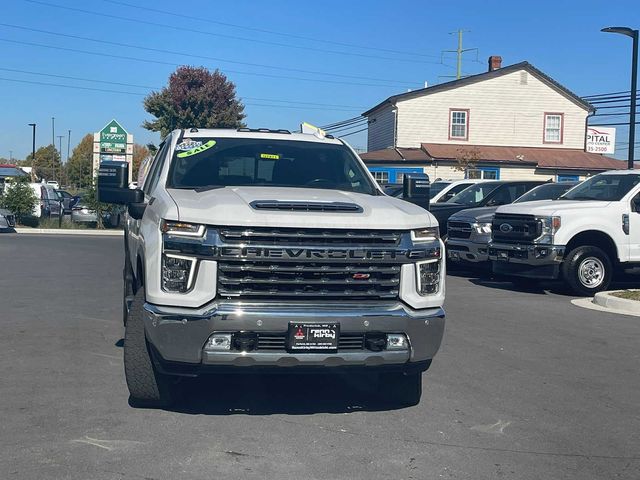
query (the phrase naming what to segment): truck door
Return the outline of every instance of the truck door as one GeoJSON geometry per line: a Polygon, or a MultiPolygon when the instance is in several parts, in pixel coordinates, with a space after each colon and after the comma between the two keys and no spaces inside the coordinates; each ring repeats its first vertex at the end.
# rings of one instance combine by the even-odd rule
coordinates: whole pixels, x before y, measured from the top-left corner
{"type": "Polygon", "coordinates": [[[640,262],[640,191],[636,190],[635,194],[632,196],[628,205],[625,205],[625,211],[621,220],[623,224],[623,229],[627,228],[628,234],[626,235],[628,243],[629,260],[632,262],[640,262]],[[626,216],[626,223],[625,220],[625,214],[626,216]]]}

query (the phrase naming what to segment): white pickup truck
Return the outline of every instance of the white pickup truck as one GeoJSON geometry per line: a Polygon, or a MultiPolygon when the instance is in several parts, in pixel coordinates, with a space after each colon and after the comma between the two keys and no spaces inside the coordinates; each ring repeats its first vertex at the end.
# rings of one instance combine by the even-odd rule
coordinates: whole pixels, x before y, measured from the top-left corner
{"type": "Polygon", "coordinates": [[[492,223],[492,238],[489,248],[489,256],[495,273],[532,278],[561,278],[578,294],[590,296],[599,291],[606,290],[610,284],[615,271],[640,262],[640,171],[636,170],[604,172],[588,179],[557,199],[508,205],[498,208],[492,223]]]}
{"type": "MultiPolygon", "coordinates": [[[[173,131],[162,144],[140,189],[128,189],[126,164],[102,163],[99,174],[99,193],[101,201],[128,204],[124,268],[125,374],[132,400],[144,404],[168,404],[173,398],[175,377],[245,371],[372,372],[380,373],[379,394],[412,405],[420,400],[422,372],[428,368],[440,345],[444,328],[445,267],[436,219],[421,207],[384,195],[353,149],[341,140],[320,134],[297,134],[282,130],[192,129],[173,131]]],[[[414,192],[428,195],[428,182],[416,175],[414,192]]]]}

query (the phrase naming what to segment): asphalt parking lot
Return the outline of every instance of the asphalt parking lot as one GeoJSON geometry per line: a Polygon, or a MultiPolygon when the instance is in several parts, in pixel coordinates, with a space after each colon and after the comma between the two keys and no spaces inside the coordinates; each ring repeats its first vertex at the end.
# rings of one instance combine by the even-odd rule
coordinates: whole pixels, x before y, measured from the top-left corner
{"type": "Polygon", "coordinates": [[[0,378],[0,479],[210,479],[214,478],[285,479],[599,479],[640,479],[640,319],[578,308],[570,303],[571,297],[542,288],[520,293],[508,282],[479,278],[462,273],[450,276],[447,285],[447,326],[442,349],[424,379],[423,399],[418,406],[402,409],[371,403],[366,386],[343,377],[251,376],[210,378],[185,383],[185,399],[171,411],[135,409],[128,405],[122,365],[121,280],[122,238],[0,234],[0,357],[3,369],[0,378]]]}

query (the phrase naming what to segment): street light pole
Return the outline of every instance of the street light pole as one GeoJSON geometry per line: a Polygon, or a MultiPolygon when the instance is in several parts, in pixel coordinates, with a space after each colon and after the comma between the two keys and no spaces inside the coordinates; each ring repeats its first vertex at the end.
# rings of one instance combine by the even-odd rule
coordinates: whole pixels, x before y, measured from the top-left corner
{"type": "Polygon", "coordinates": [[[56,180],[55,173],[55,117],[52,117],[52,162],[51,164],[52,168],[53,178],[54,182],[56,180]]]}
{"type": "Polygon", "coordinates": [[[639,30],[626,27],[608,27],[602,29],[601,32],[622,34],[631,37],[633,42],[632,53],[631,82],[631,87],[629,132],[628,169],[634,169],[635,137],[635,125],[637,97],[637,83],[639,30]]]}
{"type": "Polygon", "coordinates": [[[71,131],[69,128],[68,133],[67,141],[68,139],[67,146],[67,155],[66,160],[68,163],[70,152],[70,143],[71,135],[71,131]]]}
{"type": "Polygon", "coordinates": [[[35,161],[35,157],[36,135],[36,123],[27,124],[32,127],[32,155],[31,168],[32,166],[31,175],[31,180],[34,181],[33,167],[34,167],[35,161]]]}

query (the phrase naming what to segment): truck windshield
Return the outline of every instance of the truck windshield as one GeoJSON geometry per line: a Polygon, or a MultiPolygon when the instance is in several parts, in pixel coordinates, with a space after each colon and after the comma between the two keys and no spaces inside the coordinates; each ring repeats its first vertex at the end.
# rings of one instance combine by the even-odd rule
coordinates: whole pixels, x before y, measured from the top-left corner
{"type": "Polygon", "coordinates": [[[565,183],[554,183],[541,185],[529,191],[514,201],[513,203],[520,203],[543,200],[554,200],[574,186],[576,184],[567,182],[565,183]]]}
{"type": "Polygon", "coordinates": [[[333,189],[375,195],[377,190],[357,159],[348,148],[342,145],[314,142],[245,138],[196,138],[183,140],[175,147],[166,187],[184,189],[198,189],[231,186],[267,186],[333,189]]]}
{"type": "Polygon", "coordinates": [[[444,203],[456,203],[466,205],[478,205],[493,191],[500,186],[500,184],[492,183],[480,183],[467,188],[459,193],[446,202],[444,203]]]}
{"type": "Polygon", "coordinates": [[[429,195],[431,199],[432,198],[437,194],[441,192],[444,188],[451,184],[449,183],[451,182],[436,181],[432,183],[431,182],[429,195]]]}
{"type": "Polygon", "coordinates": [[[635,186],[640,183],[640,175],[636,174],[599,174],[585,181],[562,196],[559,200],[588,200],[611,201],[619,201],[635,186]]]}

